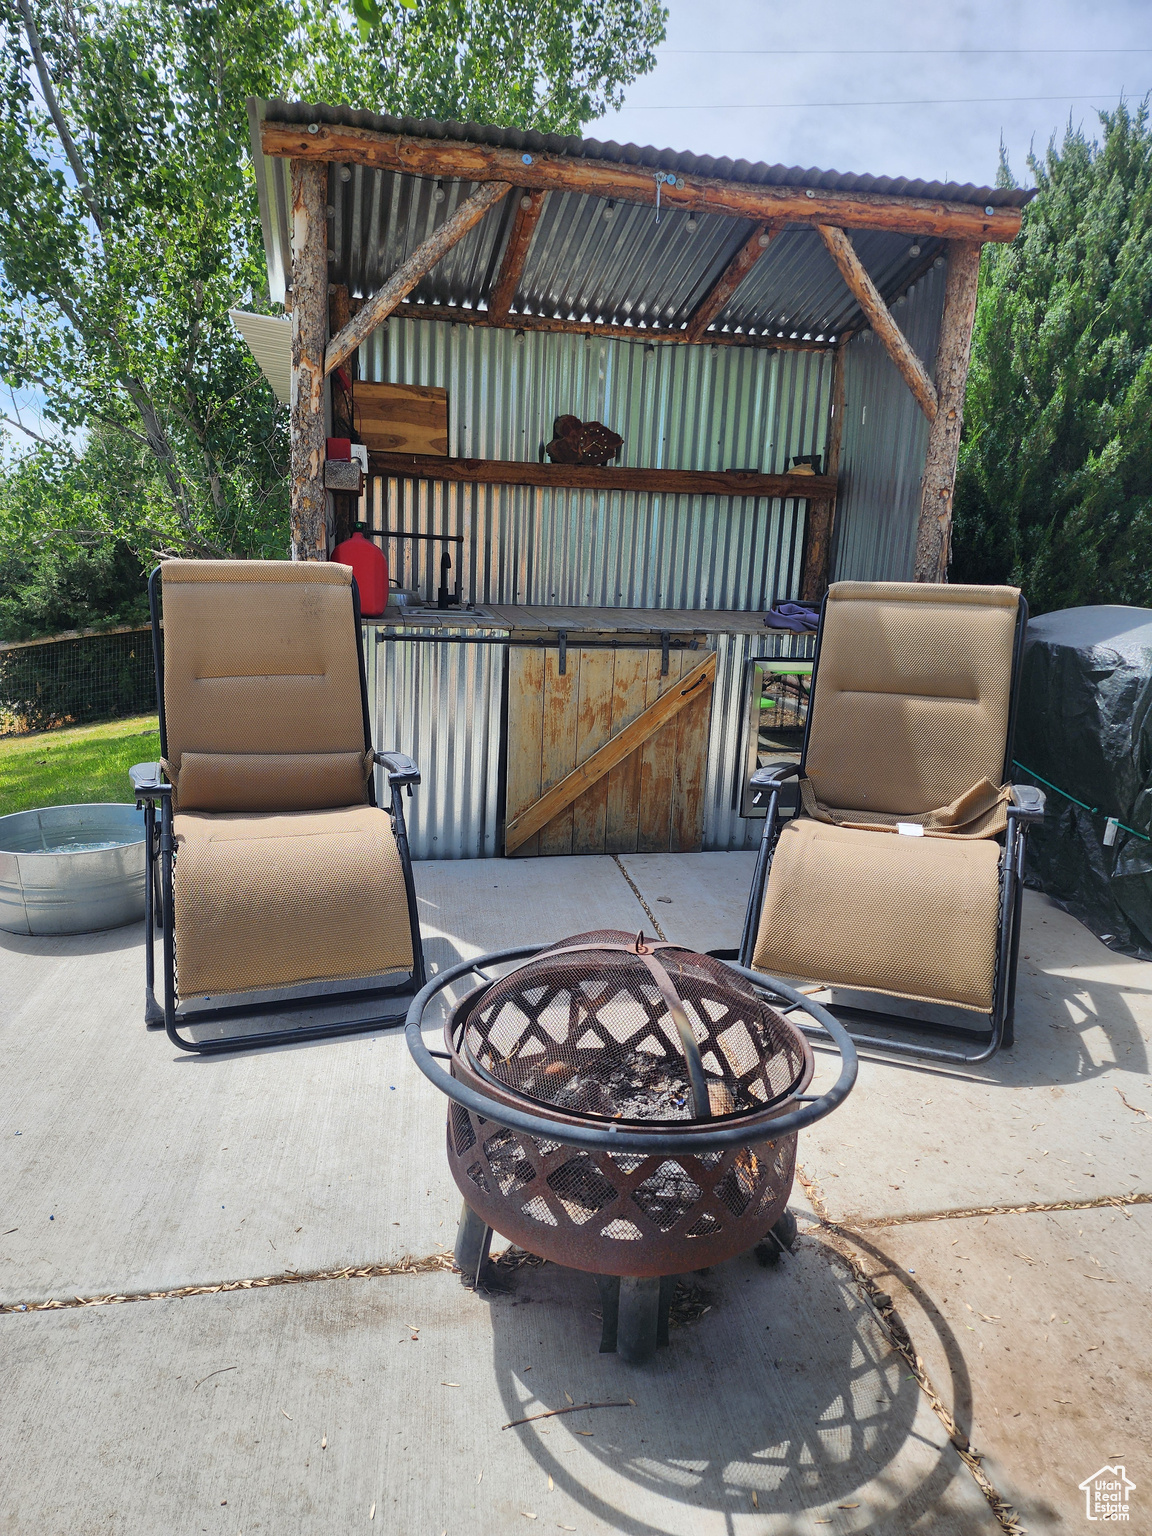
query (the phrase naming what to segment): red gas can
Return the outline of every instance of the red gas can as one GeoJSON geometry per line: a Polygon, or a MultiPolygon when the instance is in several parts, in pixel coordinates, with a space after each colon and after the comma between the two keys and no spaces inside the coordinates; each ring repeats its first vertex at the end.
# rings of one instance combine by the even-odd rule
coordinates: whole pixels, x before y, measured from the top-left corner
{"type": "Polygon", "coordinates": [[[378,617],[384,613],[387,606],[389,590],[389,571],[387,559],[380,547],[357,530],[349,539],[342,542],[333,549],[331,559],[352,567],[359,591],[361,612],[364,617],[378,617]]]}

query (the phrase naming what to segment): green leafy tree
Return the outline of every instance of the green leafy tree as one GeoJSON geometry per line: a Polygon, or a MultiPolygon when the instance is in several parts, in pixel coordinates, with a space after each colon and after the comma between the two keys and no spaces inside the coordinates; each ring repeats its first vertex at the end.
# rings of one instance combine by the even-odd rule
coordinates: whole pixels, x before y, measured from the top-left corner
{"type": "Polygon", "coordinates": [[[33,455],[31,471],[59,488],[46,466],[63,459],[86,496],[31,497],[25,477],[0,497],[0,551],[14,549],[13,508],[38,506],[48,519],[24,550],[57,548],[72,518],[74,547],[93,552],[92,531],[149,561],[156,553],[280,555],[287,549],[287,420],[227,316],[229,305],[269,308],[245,103],[249,96],[325,99],[393,113],[488,120],[569,133],[620,100],[625,85],[652,66],[666,17],[657,0],[424,0],[417,6],[356,0],[356,9],[326,0],[237,0],[227,5],[177,0],[0,0],[0,380],[12,389],[38,394],[44,418],[62,429],[52,455],[33,455]]]}
{"type": "Polygon", "coordinates": [[[1101,114],[1102,140],[1095,143],[1070,125],[1059,148],[1053,142],[1043,160],[1029,157],[1039,194],[1026,208],[1021,234],[1011,246],[985,246],[957,486],[952,579],[1011,582],[1023,587],[1034,612],[1098,602],[1152,606],[1152,137],[1146,105],[1101,114]]]}

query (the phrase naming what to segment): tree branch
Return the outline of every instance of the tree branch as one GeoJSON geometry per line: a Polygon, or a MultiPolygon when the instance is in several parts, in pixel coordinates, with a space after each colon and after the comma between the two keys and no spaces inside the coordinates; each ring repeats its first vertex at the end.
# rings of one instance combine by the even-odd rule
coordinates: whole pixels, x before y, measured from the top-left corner
{"type": "Polygon", "coordinates": [[[57,446],[52,440],[26,426],[19,420],[4,413],[0,413],[0,421],[4,421],[33,439],[47,446],[53,447],[57,446]]]}
{"type": "Polygon", "coordinates": [[[62,113],[41,47],[38,33],[28,0],[18,0],[43,96],[81,193],[98,231],[102,234],[104,226],[100,207],[86,173],[76,145],[62,113]]]}

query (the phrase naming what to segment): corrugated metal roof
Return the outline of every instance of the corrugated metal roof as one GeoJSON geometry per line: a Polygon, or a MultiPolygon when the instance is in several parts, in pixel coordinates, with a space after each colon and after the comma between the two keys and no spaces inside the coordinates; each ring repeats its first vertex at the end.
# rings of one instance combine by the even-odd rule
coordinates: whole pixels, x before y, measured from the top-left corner
{"type": "Polygon", "coordinates": [[[641,146],[483,124],[379,115],[345,106],[291,102],[275,99],[257,106],[269,120],[288,123],[318,122],[423,138],[455,140],[517,150],[643,166],[759,185],[795,186],[947,200],[955,202],[1004,207],[1021,207],[1035,195],[1031,189],[978,187],[974,185],[790,167],[641,146]]]}
{"type": "MultiPolygon", "coordinates": [[[[551,192],[546,199],[512,308],[516,314],[679,332],[755,226],[747,220],[600,199],[577,193],[551,192]]],[[[635,163],[753,182],[948,198],[961,202],[1019,205],[1030,195],[1015,189],[992,189],[766,166],[487,126],[379,116],[342,107],[277,102],[249,103],[272,298],[282,300],[290,267],[290,162],[259,153],[259,119],[331,123],[635,163]]],[[[332,218],[330,278],[360,297],[371,293],[472,193],[473,183],[405,175],[358,165],[339,165],[328,183],[332,218]]],[[[862,315],[814,229],[794,224],[776,238],[714,323],[711,330],[767,337],[828,340],[862,325],[862,315]]],[[[440,311],[484,312],[515,214],[515,194],[494,209],[434,267],[410,295],[410,303],[440,311]]],[[[887,302],[893,302],[943,248],[943,241],[885,232],[856,230],[852,242],[887,302]]]]}

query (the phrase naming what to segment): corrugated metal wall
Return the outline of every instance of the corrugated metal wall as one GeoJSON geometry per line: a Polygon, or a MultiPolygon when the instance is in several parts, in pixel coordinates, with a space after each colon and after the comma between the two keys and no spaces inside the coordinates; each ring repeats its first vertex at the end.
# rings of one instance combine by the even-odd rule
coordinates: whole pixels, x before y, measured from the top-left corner
{"type": "MultiPolygon", "coordinates": [[[[413,859],[493,858],[500,850],[496,841],[499,786],[501,716],[505,650],[503,645],[402,641],[386,638],[370,623],[365,626],[365,654],[375,750],[407,752],[421,768],[421,783],[404,805],[413,859]]],[[[388,794],[378,770],[376,790],[379,803],[388,804],[388,794]]],[[[504,636],[502,630],[469,630],[471,635],[504,636]]]]}
{"type": "MultiPolygon", "coordinates": [[[[845,362],[845,410],[833,558],[834,578],[840,580],[908,580],[912,579],[922,474],[928,435],[928,422],[885,349],[870,329],[852,338],[847,347],[845,362]]],[[[893,310],[897,323],[932,375],[934,368],[946,273],[934,266],[893,310]]]]}
{"type": "MultiPolygon", "coordinates": [[[[784,472],[794,456],[824,452],[833,364],[828,352],[773,352],[758,348],[677,346],[558,333],[516,332],[435,321],[391,320],[361,349],[361,374],[367,379],[443,387],[449,391],[449,453],[455,456],[535,461],[559,413],[602,420],[625,438],[620,463],[632,466],[784,472]]],[[[803,503],[751,497],[728,498],[378,480],[373,488],[375,526],[462,534],[462,590],[464,601],[754,609],[796,594],[802,556],[803,503]]],[[[438,583],[441,546],[405,541],[388,546],[396,582],[426,592],[438,583]]]]}

